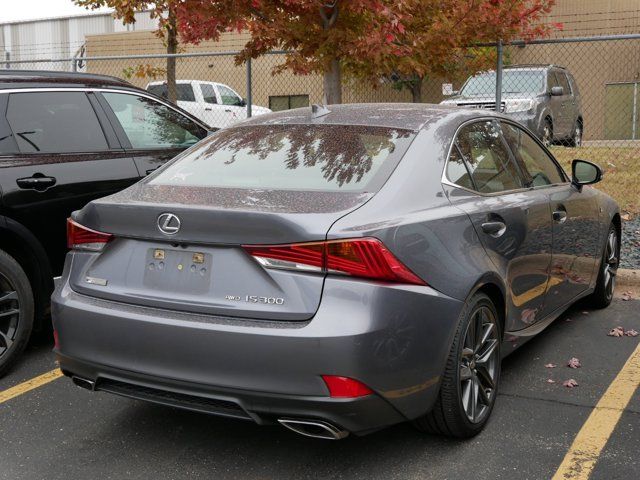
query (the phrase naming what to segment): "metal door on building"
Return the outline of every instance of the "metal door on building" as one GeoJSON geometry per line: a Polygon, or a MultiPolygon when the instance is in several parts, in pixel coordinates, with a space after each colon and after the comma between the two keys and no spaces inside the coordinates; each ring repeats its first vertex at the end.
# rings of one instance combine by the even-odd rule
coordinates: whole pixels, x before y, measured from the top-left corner
{"type": "Polygon", "coordinates": [[[626,82],[622,83],[606,84],[605,89],[605,139],[612,140],[635,140],[640,139],[640,109],[638,104],[639,82],[626,82]]]}

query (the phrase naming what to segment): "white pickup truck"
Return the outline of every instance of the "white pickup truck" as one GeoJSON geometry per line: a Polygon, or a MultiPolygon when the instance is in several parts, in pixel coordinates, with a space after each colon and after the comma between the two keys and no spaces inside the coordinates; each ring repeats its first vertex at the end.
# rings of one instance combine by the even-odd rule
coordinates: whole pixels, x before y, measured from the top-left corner
{"type": "MultiPolygon", "coordinates": [[[[217,128],[222,128],[247,118],[247,109],[245,100],[236,92],[228,86],[220,83],[196,80],[177,80],[177,105],[212,127],[217,128]]],[[[167,98],[167,82],[157,81],[146,84],[146,90],[156,95],[167,98]]],[[[268,108],[252,105],[252,117],[271,112],[268,108]]]]}

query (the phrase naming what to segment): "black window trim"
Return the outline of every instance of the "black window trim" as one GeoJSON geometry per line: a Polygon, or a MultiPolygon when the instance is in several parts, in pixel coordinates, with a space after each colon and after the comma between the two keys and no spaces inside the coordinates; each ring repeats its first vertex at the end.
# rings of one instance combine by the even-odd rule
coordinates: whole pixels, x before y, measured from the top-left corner
{"type": "Polygon", "coordinates": [[[105,153],[117,151],[122,152],[123,150],[122,146],[113,142],[119,140],[113,137],[105,127],[103,114],[106,113],[97,109],[91,95],[92,89],[80,88],[28,88],[22,89],[18,88],[16,89],[7,89],[0,91],[0,95],[5,95],[6,100],[3,104],[5,107],[3,117],[11,132],[16,148],[15,153],[2,154],[5,156],[9,155],[40,156],[63,155],[87,155],[99,153],[105,153]],[[7,118],[9,99],[11,94],[30,93],[54,93],[56,92],[80,92],[84,93],[95,115],[107,145],[107,148],[103,150],[86,150],[55,152],[25,152],[21,150],[18,144],[15,140],[15,133],[10,123],[7,118]]]}
{"type": "MultiPolygon", "coordinates": [[[[479,196],[488,197],[493,197],[543,189],[571,185],[568,177],[553,155],[549,151],[530,130],[521,124],[515,121],[496,116],[483,116],[470,119],[458,125],[448,148],[445,162],[443,162],[443,170],[441,176],[441,183],[445,185],[463,190],[479,196]],[[454,146],[459,149],[457,146],[457,140],[460,130],[466,126],[475,123],[484,121],[492,121],[497,122],[500,127],[500,122],[512,124],[528,133],[545,152],[553,161],[566,181],[566,182],[534,187],[526,187],[498,192],[480,192],[476,190],[472,190],[457,184],[447,177],[447,167],[452,150],[454,146]]],[[[508,150],[509,154],[520,174],[522,179],[524,179],[518,163],[513,155],[512,151],[501,130],[502,140],[508,150]]]]}

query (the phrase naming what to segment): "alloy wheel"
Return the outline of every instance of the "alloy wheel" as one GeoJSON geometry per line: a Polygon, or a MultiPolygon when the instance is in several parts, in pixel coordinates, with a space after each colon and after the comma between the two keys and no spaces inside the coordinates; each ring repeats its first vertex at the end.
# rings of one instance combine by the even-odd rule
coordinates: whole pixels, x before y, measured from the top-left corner
{"type": "Polygon", "coordinates": [[[616,231],[612,230],[609,233],[605,249],[604,264],[604,280],[605,292],[608,299],[612,297],[615,287],[615,280],[619,263],[618,252],[618,243],[616,231]]]}
{"type": "Polygon", "coordinates": [[[489,412],[495,395],[500,359],[498,358],[499,348],[498,329],[495,314],[486,306],[479,306],[473,313],[468,324],[460,359],[459,374],[462,405],[468,420],[473,423],[480,423],[489,412]]]}
{"type": "Polygon", "coordinates": [[[0,357],[10,348],[14,341],[18,326],[20,314],[20,307],[18,293],[11,283],[4,275],[0,273],[0,357]]]}

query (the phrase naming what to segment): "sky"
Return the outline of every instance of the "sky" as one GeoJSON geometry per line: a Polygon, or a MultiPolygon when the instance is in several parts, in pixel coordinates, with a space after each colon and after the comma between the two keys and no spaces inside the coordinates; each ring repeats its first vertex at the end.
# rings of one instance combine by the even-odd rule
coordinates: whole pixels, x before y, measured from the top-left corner
{"type": "MultiPolygon", "coordinates": [[[[0,23],[27,20],[83,14],[89,13],[90,11],[75,5],[72,0],[0,0],[0,23]]],[[[108,11],[108,9],[102,9],[102,11],[108,11]]]]}

